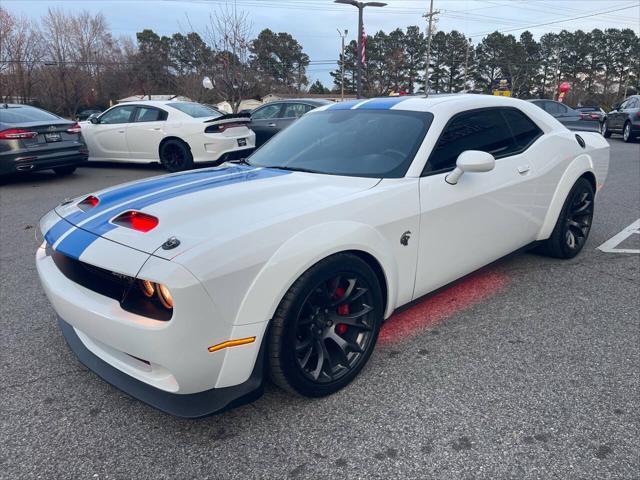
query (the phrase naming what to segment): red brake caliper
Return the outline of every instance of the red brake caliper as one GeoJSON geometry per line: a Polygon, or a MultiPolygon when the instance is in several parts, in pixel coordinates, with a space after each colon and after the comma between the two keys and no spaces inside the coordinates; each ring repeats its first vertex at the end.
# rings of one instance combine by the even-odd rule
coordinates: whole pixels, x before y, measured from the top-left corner
{"type": "MultiPolygon", "coordinates": [[[[337,307],[337,313],[344,316],[349,314],[349,304],[342,304],[337,307]]],[[[348,329],[347,325],[342,323],[338,323],[335,328],[336,332],[340,335],[344,335],[348,329]]],[[[341,287],[337,287],[335,294],[335,299],[339,299],[343,297],[346,291],[341,287]]]]}

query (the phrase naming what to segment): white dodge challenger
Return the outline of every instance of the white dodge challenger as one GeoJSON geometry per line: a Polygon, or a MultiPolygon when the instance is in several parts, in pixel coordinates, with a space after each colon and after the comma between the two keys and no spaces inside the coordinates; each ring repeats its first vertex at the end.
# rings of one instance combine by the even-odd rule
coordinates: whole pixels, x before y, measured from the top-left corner
{"type": "Polygon", "coordinates": [[[116,105],[99,115],[81,123],[81,132],[89,151],[89,161],[100,161],[146,163],[160,162],[168,171],[173,172],[191,169],[196,163],[221,161],[247,156],[255,146],[255,133],[248,128],[250,115],[226,115],[208,106],[193,102],[169,101],[139,101],[116,105]]]}
{"type": "Polygon", "coordinates": [[[609,161],[609,145],[599,133],[573,133],[532,103],[502,97],[457,95],[431,98],[397,97],[334,104],[312,111],[251,155],[248,162],[152,178],[107,189],[64,202],[41,219],[40,228],[45,238],[35,257],[39,276],[70,347],[86,366],[116,387],[164,411],[184,417],[200,417],[259,397],[265,376],[289,392],[312,397],[328,395],[350,383],[370,358],[382,323],[395,309],[518,249],[531,245],[556,258],[572,258],[585,246],[592,223],[596,193],[605,180],[609,161]]]}

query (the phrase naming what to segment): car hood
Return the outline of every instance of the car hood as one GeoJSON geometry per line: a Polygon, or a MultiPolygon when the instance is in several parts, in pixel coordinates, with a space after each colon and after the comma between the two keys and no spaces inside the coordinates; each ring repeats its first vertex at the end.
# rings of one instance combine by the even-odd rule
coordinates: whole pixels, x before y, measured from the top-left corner
{"type": "Polygon", "coordinates": [[[230,239],[250,232],[284,218],[297,210],[306,212],[373,187],[380,179],[315,174],[267,168],[232,165],[227,164],[222,167],[198,170],[162,176],[122,185],[94,193],[99,202],[94,208],[83,211],[77,206],[86,196],[65,203],[56,208],[56,213],[77,227],[96,235],[162,258],[170,259],[206,240],[218,238],[230,239]],[[123,213],[131,210],[145,213],[158,218],[158,226],[145,233],[114,224],[113,219],[123,213]],[[179,239],[179,245],[170,249],[160,248],[171,236],[179,239]]]}

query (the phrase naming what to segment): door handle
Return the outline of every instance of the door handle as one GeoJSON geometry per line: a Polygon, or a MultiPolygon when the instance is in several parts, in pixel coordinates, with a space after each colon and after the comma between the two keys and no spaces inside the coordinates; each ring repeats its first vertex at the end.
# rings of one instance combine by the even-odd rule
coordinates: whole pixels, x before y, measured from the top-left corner
{"type": "Polygon", "coordinates": [[[517,168],[519,174],[523,175],[529,172],[530,170],[530,166],[528,165],[522,165],[517,168]]]}
{"type": "Polygon", "coordinates": [[[276,127],[276,124],[274,123],[270,123],[266,125],[269,127],[276,127]]]}

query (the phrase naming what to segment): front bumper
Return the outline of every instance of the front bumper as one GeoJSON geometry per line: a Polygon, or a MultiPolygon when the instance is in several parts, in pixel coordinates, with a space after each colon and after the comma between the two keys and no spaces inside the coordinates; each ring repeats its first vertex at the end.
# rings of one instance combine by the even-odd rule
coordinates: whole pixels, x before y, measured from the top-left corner
{"type": "Polygon", "coordinates": [[[77,330],[59,317],[59,324],[63,334],[69,346],[83,364],[107,382],[124,392],[166,413],[185,418],[197,418],[221,412],[253,401],[260,397],[263,392],[264,341],[262,343],[256,364],[249,379],[243,383],[235,386],[220,388],[215,388],[197,393],[181,395],[161,390],[134,378],[117,369],[93,353],[87,348],[78,335],[77,330]]]}
{"type": "MultiPolygon", "coordinates": [[[[73,281],[59,267],[48,249],[39,248],[36,255],[36,265],[43,288],[55,311],[74,332],[65,334],[72,347],[86,365],[108,381],[124,391],[160,409],[176,415],[191,417],[206,415],[240,402],[239,398],[258,388],[262,374],[260,353],[266,322],[238,326],[224,320],[199,281],[181,266],[127,247],[99,236],[80,256],[78,261],[124,275],[143,278],[166,285],[172,293],[175,303],[172,318],[167,321],[156,320],[124,310],[119,301],[73,281]],[[225,349],[211,353],[207,348],[230,339],[256,337],[255,343],[225,349]],[[188,401],[180,398],[197,398],[192,411],[187,408],[188,401]]],[[[42,224],[48,225],[52,213],[44,218],[42,224]]],[[[66,254],[60,242],[58,253],[66,254]]]]}

